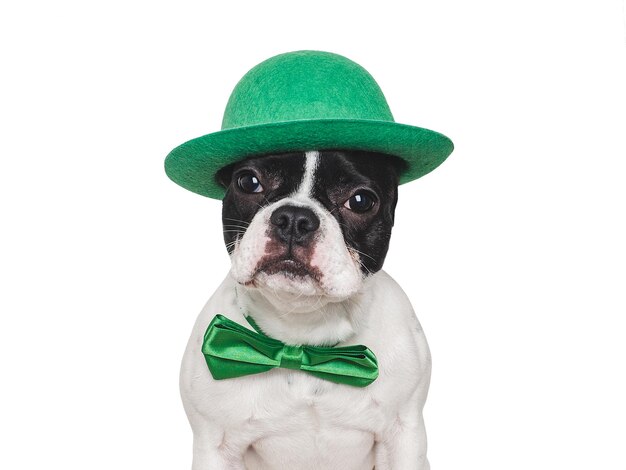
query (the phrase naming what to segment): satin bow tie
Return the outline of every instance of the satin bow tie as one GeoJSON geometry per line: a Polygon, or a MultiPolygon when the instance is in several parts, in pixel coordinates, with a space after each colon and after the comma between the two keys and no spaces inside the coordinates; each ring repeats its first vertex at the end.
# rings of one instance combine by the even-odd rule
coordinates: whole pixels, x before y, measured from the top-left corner
{"type": "Polygon", "coordinates": [[[277,367],[304,371],[321,378],[338,383],[361,387],[365,387],[374,381],[378,376],[377,360],[373,352],[363,345],[339,347],[324,347],[287,345],[262,333],[252,318],[246,317],[247,321],[258,331],[252,331],[219,314],[213,318],[205,333],[202,348],[208,367],[214,379],[220,380],[265,372],[277,367]]]}

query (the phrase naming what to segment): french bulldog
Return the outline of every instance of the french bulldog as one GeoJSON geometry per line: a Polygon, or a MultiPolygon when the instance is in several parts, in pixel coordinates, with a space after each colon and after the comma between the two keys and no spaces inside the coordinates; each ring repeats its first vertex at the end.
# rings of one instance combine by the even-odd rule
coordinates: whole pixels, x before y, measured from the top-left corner
{"type": "Polygon", "coordinates": [[[422,412],[429,386],[431,362],[427,341],[407,296],[395,281],[382,270],[391,235],[398,194],[398,179],[405,162],[393,156],[352,150],[309,151],[251,157],[222,169],[217,178],[226,189],[222,215],[225,242],[231,261],[230,272],[202,310],[196,322],[183,358],[180,379],[181,396],[193,431],[193,470],[249,469],[262,470],[425,470],[429,468],[426,452],[426,437],[422,412]],[[217,381],[211,375],[201,349],[206,328],[218,312],[249,329],[245,316],[251,317],[265,334],[287,344],[325,346],[365,345],[376,354],[380,376],[365,388],[331,382],[299,370],[276,368],[263,373],[217,381]]]}

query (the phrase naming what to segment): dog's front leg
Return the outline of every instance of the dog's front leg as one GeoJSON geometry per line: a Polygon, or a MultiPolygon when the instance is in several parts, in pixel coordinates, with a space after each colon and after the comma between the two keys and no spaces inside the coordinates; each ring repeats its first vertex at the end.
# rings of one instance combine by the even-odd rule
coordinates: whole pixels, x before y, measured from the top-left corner
{"type": "Polygon", "coordinates": [[[193,457],[192,470],[245,470],[245,466],[243,460],[243,452],[239,452],[238,446],[234,446],[228,443],[223,432],[214,431],[210,432],[194,433],[193,448],[193,457]]]}
{"type": "Polygon", "coordinates": [[[429,470],[430,468],[426,455],[427,448],[425,427],[421,410],[423,405],[423,399],[419,400],[422,393],[418,390],[399,414],[391,429],[377,442],[375,470],[429,470]]]}
{"type": "Polygon", "coordinates": [[[429,470],[430,468],[426,455],[426,440],[423,422],[420,424],[402,424],[400,428],[396,429],[391,437],[385,440],[377,443],[375,470],[429,470]]]}
{"type": "Polygon", "coordinates": [[[426,437],[423,422],[420,418],[419,423],[403,424],[401,429],[396,432],[392,441],[387,443],[386,448],[387,448],[388,468],[391,470],[429,470],[430,468],[426,455],[426,437]]]}

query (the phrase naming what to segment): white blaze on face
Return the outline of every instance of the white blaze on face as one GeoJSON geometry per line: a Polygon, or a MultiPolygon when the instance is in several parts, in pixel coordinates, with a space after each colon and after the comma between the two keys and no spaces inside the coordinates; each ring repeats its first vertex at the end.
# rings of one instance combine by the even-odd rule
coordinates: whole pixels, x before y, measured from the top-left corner
{"type": "Polygon", "coordinates": [[[348,248],[337,220],[330,214],[328,210],[311,196],[316,177],[316,171],[320,157],[317,151],[306,152],[304,174],[296,192],[263,208],[255,215],[243,236],[236,244],[231,256],[231,275],[239,284],[250,284],[253,280],[256,287],[273,295],[284,295],[285,299],[306,296],[314,297],[316,302],[341,301],[355,294],[360,290],[363,280],[358,254],[348,248]],[[309,208],[319,217],[320,225],[315,236],[311,258],[304,261],[321,274],[318,280],[308,277],[296,277],[281,273],[271,274],[256,271],[259,262],[267,253],[266,246],[271,240],[268,235],[271,223],[270,216],[275,210],[284,205],[292,205],[309,208]]]}
{"type": "Polygon", "coordinates": [[[306,160],[305,161],[305,169],[302,180],[294,196],[305,199],[311,199],[311,194],[315,178],[315,174],[319,161],[320,156],[318,151],[310,151],[305,153],[306,160]]]}

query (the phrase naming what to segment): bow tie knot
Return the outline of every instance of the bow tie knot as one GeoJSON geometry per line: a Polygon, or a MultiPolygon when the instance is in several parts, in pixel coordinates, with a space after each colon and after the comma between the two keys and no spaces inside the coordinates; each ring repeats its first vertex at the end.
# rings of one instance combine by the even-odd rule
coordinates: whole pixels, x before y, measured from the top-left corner
{"type": "Polygon", "coordinates": [[[278,367],[283,368],[298,370],[301,368],[303,356],[304,351],[303,346],[289,345],[285,345],[282,349],[280,356],[280,363],[278,367]]]}
{"type": "Polygon", "coordinates": [[[257,332],[248,329],[222,315],[217,314],[213,319],[205,332],[202,350],[208,367],[214,379],[219,380],[265,372],[275,368],[282,368],[303,371],[324,379],[353,386],[364,387],[373,382],[378,376],[377,360],[373,352],[366,347],[361,345],[338,347],[322,347],[303,345],[289,345],[264,335],[250,317],[246,318],[257,332]]]}

